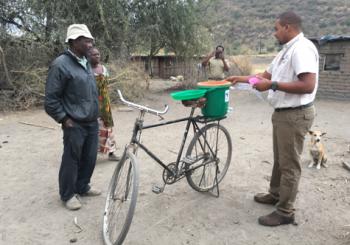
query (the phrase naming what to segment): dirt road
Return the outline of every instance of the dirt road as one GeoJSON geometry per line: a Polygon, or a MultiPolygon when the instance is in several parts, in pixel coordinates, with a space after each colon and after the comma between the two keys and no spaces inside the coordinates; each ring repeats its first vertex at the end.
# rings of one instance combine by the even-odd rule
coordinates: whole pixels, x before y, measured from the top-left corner
{"type": "MultiPolygon", "coordinates": [[[[140,173],[140,187],[135,216],[125,243],[134,245],[153,244],[159,245],[198,244],[202,245],[223,244],[231,245],[252,244],[288,244],[341,245],[350,244],[350,172],[341,166],[342,160],[350,161],[350,155],[348,147],[350,143],[350,102],[316,101],[317,117],[313,127],[327,132],[325,139],[329,167],[319,170],[307,168],[308,154],[304,149],[302,175],[298,197],[296,204],[298,225],[291,225],[273,228],[259,226],[256,217],[272,212],[273,207],[256,204],[252,198],[255,193],[267,190],[272,166],[271,107],[251,93],[246,91],[231,90],[230,101],[233,110],[224,122],[230,133],[233,141],[233,159],[228,172],[220,187],[220,198],[199,193],[191,189],[185,180],[167,187],[161,195],[152,194],[152,185],[161,182],[161,169],[143,153],[139,153],[140,173]]],[[[92,183],[104,191],[102,196],[82,199],[83,209],[73,212],[65,209],[59,199],[57,177],[62,151],[62,133],[59,126],[41,110],[0,114],[0,194],[0,244],[18,245],[69,244],[71,239],[76,239],[75,244],[94,245],[102,244],[101,223],[106,191],[115,163],[106,161],[106,157],[99,156],[92,183]],[[75,216],[83,231],[79,230],[73,223],[75,216]]],[[[180,144],[184,123],[159,130],[144,131],[143,141],[164,160],[175,161],[175,152],[180,144]]],[[[172,101],[168,93],[161,92],[163,86],[157,86],[158,82],[153,81],[151,85],[152,90],[141,103],[160,109],[165,103],[170,105],[170,110],[165,118],[169,120],[185,116],[190,112],[178,102],[172,101]]],[[[127,143],[137,112],[126,112],[114,107],[118,144],[120,148],[127,143]]],[[[159,120],[149,115],[145,121],[152,122],[159,120]]]]}

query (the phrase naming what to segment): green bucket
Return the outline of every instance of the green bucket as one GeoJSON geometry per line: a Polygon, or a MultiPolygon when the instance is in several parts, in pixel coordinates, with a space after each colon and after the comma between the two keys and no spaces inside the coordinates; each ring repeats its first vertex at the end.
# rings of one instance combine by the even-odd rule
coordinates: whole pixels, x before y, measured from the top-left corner
{"type": "Polygon", "coordinates": [[[224,81],[209,81],[207,82],[201,82],[197,84],[198,88],[202,89],[206,89],[207,93],[206,91],[205,98],[207,99],[206,104],[204,108],[202,108],[202,112],[203,116],[212,118],[213,117],[221,117],[225,116],[228,110],[229,102],[229,88],[231,84],[230,82],[224,81]]]}

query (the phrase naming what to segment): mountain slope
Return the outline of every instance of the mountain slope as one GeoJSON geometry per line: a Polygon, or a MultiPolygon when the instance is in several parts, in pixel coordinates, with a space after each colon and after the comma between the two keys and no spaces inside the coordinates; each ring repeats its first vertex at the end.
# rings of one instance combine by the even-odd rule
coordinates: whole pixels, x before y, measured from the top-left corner
{"type": "Polygon", "coordinates": [[[232,54],[245,53],[273,52],[279,48],[273,36],[274,28],[274,21],[278,14],[288,10],[292,10],[299,14],[303,20],[303,31],[307,37],[319,37],[330,34],[337,35],[350,35],[350,0],[296,0],[292,1],[270,0],[218,0],[215,5],[206,13],[211,16],[211,22],[207,23],[213,36],[213,45],[220,43],[224,45],[228,53],[232,54]]]}

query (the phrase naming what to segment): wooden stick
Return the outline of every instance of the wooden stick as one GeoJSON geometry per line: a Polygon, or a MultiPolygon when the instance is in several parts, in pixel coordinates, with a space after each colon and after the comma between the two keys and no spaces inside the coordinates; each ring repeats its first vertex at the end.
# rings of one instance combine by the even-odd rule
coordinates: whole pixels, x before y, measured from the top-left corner
{"type": "Polygon", "coordinates": [[[52,130],[56,130],[56,128],[47,126],[41,125],[36,124],[27,122],[20,121],[17,123],[20,123],[26,125],[37,127],[50,129],[52,130]]]}
{"type": "Polygon", "coordinates": [[[350,163],[343,161],[342,160],[343,167],[348,170],[350,171],[350,163]]]}
{"type": "Polygon", "coordinates": [[[78,223],[78,221],[77,217],[74,217],[74,223],[75,225],[79,230],[76,232],[79,233],[84,230],[82,228],[78,223]]]}

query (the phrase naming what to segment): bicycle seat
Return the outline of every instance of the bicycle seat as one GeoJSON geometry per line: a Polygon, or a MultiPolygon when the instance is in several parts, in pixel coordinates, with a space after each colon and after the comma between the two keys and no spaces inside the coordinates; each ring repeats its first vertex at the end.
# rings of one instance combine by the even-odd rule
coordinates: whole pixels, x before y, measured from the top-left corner
{"type": "Polygon", "coordinates": [[[188,100],[182,100],[182,104],[186,107],[194,107],[203,108],[205,106],[207,99],[204,97],[202,97],[198,99],[188,100]]]}

